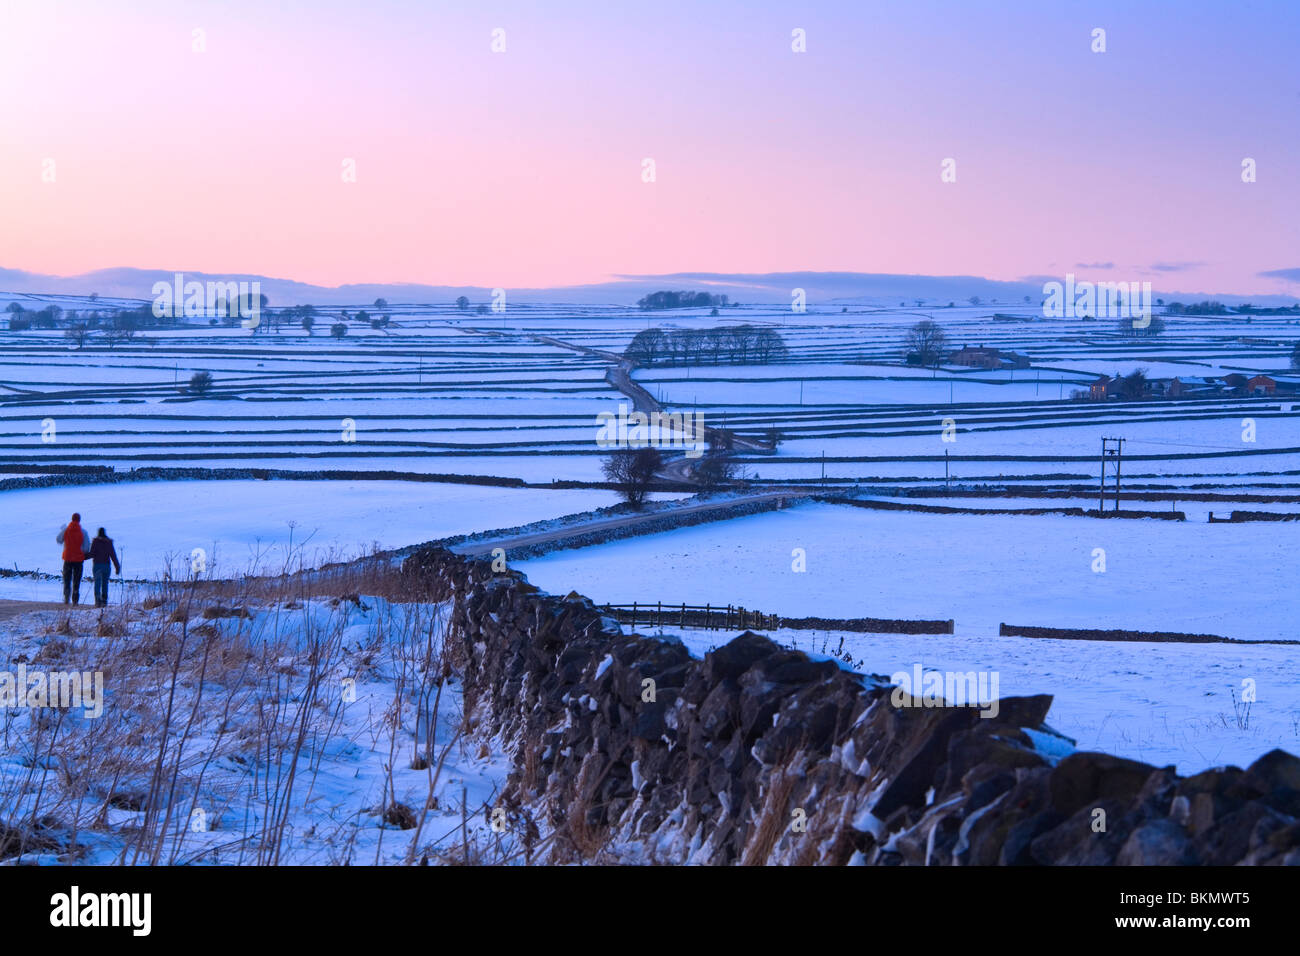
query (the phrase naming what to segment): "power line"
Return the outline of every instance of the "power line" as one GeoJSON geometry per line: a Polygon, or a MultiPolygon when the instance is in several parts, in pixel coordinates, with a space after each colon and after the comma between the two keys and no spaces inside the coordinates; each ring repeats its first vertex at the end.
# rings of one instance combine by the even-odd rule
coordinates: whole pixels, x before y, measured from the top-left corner
{"type": "Polygon", "coordinates": [[[1122,448],[1125,438],[1110,438],[1102,437],[1102,441],[1100,486],[1099,495],[1099,513],[1104,513],[1104,504],[1107,461],[1113,461],[1115,465],[1115,512],[1119,510],[1122,457],[1122,448]]]}

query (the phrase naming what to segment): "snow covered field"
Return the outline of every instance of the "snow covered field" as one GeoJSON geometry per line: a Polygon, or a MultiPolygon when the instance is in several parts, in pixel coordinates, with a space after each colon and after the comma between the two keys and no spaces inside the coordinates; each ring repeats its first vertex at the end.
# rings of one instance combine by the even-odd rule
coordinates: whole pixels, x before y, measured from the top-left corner
{"type": "MultiPolygon", "coordinates": [[[[1245,470],[1285,471],[1283,464],[1217,454],[1230,448],[1295,448],[1300,398],[1228,399],[1215,403],[1071,403],[1070,393],[1098,376],[1146,368],[1149,375],[1196,379],[1233,372],[1270,372],[1284,384],[1297,378],[1285,368],[1300,327],[1290,316],[1172,317],[1161,337],[1126,340],[1108,322],[1044,321],[1036,308],[1006,303],[980,308],[893,309],[821,306],[800,314],[772,306],[646,314],[630,308],[533,306],[480,316],[437,305],[392,305],[391,325],[379,331],[337,309],[322,309],[313,335],[291,320],[259,334],[221,327],[155,328],[109,350],[93,334],[85,349],[72,348],[58,331],[6,331],[0,360],[0,470],[6,463],[103,464],[118,468],[149,466],[329,468],[496,475],[536,480],[599,480],[595,418],[624,399],[604,378],[612,360],[644,328],[707,328],[749,324],[777,330],[790,354],[781,364],[644,368],[635,378],[678,411],[698,407],[709,422],[758,436],[775,427],[785,439],[775,458],[748,456],[765,479],[820,477],[800,456],[861,459],[827,465],[829,478],[936,477],[925,461],[874,468],[871,458],[939,453],[1033,455],[1062,459],[1097,453],[1100,435],[1132,426],[1130,452],[1154,456],[1138,470],[1153,475],[1204,475],[1230,484],[1245,470]],[[950,366],[930,371],[903,364],[904,336],[911,323],[928,318],[940,323],[953,346],[978,344],[1023,354],[1031,367],[996,371],[950,366]],[[186,393],[187,380],[198,370],[213,374],[212,390],[200,398],[186,393]],[[958,443],[938,447],[938,422],[951,415],[958,423],[958,443]],[[1242,440],[1243,418],[1259,423],[1254,444],[1242,440]],[[343,339],[324,334],[335,320],[349,328],[343,339]]],[[[1081,471],[1065,462],[1035,472],[1017,463],[966,471],[974,479],[1081,471]]]]}
{"type": "MultiPolygon", "coordinates": [[[[641,368],[634,379],[675,410],[701,410],[707,422],[755,439],[779,432],[776,454],[738,453],[744,476],[765,481],[863,480],[875,496],[952,479],[952,496],[916,503],[1003,507],[1095,507],[1101,437],[1125,437],[1124,489],[1169,489],[1176,502],[1125,498],[1128,507],[1186,511],[1188,522],[887,512],[818,503],[543,556],[521,564],[534,583],[561,595],[575,589],[602,602],[734,603],[786,616],[953,618],[955,636],[844,638],[844,649],[867,670],[996,668],[1005,694],[1055,693],[1051,722],[1086,746],[1192,770],[1226,761],[1245,762],[1274,745],[1295,751],[1297,697],[1282,680],[1296,656],[1291,646],[1120,645],[999,638],[998,623],[1204,632],[1245,639],[1296,639],[1295,561],[1300,523],[1207,524],[1208,513],[1300,509],[1300,397],[1288,391],[1300,377],[1287,366],[1300,329],[1294,316],[1172,316],[1158,338],[1127,340],[1108,322],[1045,321],[1035,307],[1002,305],[891,309],[823,303],[797,315],[776,305],[649,314],[622,307],[531,306],[483,316],[434,305],[394,305],[385,330],[323,308],[313,335],[292,323],[256,334],[220,326],[148,330],[110,350],[95,340],[75,350],[58,331],[5,331],[0,361],[0,474],[63,465],[253,468],[508,476],[543,486],[523,489],[382,480],[165,482],[0,491],[0,566],[54,573],[61,567],[54,532],[74,509],[118,539],[130,577],[153,577],[202,547],[214,574],[280,569],[293,556],[309,565],[452,535],[520,525],[614,504],[613,491],[548,489],[552,480],[601,480],[596,415],[627,401],[605,375],[638,331],[754,325],[777,330],[789,351],[779,364],[641,368]],[[1154,377],[1270,373],[1280,382],[1275,397],[1218,394],[1205,400],[1071,401],[1094,377],[1142,368],[1154,377]],[[904,365],[905,330],[921,318],[939,322],[953,347],[978,344],[1024,355],[1030,367],[1012,370],[904,365]],[[1010,484],[1057,490],[1069,498],[962,498],[961,489],[1010,484]],[[1245,721],[1228,694],[1246,676],[1259,680],[1260,700],[1245,721]],[[199,398],[184,389],[194,371],[211,371],[214,386],[199,398]],[[1235,504],[1209,496],[1246,490],[1274,500],[1235,504]],[[336,320],[349,327],[343,339],[325,334],[336,320]],[[941,440],[950,417],[956,441],[941,440]],[[792,570],[801,548],[807,571],[792,570]]],[[[57,582],[0,577],[0,597],[57,599],[57,582]]],[[[777,638],[805,648],[842,636],[790,632],[777,638]]],[[[687,634],[698,650],[725,637],[687,634]]]]}
{"type": "Polygon", "coordinates": [[[987,639],[996,635],[1000,623],[1041,626],[1183,631],[1243,639],[1297,639],[1294,555],[1300,545],[1300,521],[1238,524],[1011,515],[948,515],[872,511],[830,504],[804,504],[784,510],[571,551],[555,552],[518,564],[534,584],[551,591],[575,589],[601,603],[651,602],[739,605],[787,617],[803,616],[953,619],[959,636],[987,639]],[[795,572],[796,548],[804,551],[807,571],[795,572]],[[1098,550],[1104,551],[1105,571],[1096,571],[1098,550]]]}
{"type": "MultiPolygon", "coordinates": [[[[306,567],[362,555],[376,545],[383,549],[417,544],[439,538],[493,528],[511,527],[615,504],[618,497],[612,491],[519,489],[459,484],[343,480],[334,481],[210,481],[127,483],[0,492],[7,519],[0,526],[0,549],[5,566],[57,574],[61,569],[61,549],[53,537],[75,510],[92,533],[102,524],[115,540],[128,578],[158,577],[170,566],[187,570],[193,548],[204,548],[211,575],[240,575],[257,567],[274,573],[301,560],[306,567]]],[[[28,599],[53,599],[58,583],[25,579],[0,579],[0,595],[28,599]]]]}

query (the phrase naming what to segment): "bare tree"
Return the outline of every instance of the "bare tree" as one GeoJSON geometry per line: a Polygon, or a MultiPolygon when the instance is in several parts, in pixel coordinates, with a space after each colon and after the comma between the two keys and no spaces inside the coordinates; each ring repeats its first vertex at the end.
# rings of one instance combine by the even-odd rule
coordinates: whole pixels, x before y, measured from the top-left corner
{"type": "Polygon", "coordinates": [[[708,436],[709,450],[708,454],[694,469],[695,477],[704,484],[711,487],[731,481],[735,477],[737,466],[728,456],[734,450],[735,434],[729,429],[711,429],[708,436]]]}
{"type": "Polygon", "coordinates": [[[602,465],[602,471],[606,479],[615,485],[625,500],[636,508],[640,508],[648,495],[650,486],[656,473],[662,465],[662,456],[657,448],[645,447],[633,450],[619,450],[610,455],[602,465]]]}
{"type": "Polygon", "coordinates": [[[128,342],[133,338],[137,327],[137,317],[131,312],[119,313],[113,317],[105,334],[106,340],[111,348],[120,343],[128,342]]]}
{"type": "Polygon", "coordinates": [[[83,348],[89,335],[89,331],[88,326],[84,323],[77,323],[70,327],[65,333],[65,338],[74,344],[77,349],[83,348]]]}
{"type": "Polygon", "coordinates": [[[1120,396],[1125,400],[1137,400],[1146,396],[1149,386],[1145,368],[1138,368],[1126,376],[1118,377],[1120,396]]]}
{"type": "Polygon", "coordinates": [[[917,355],[921,366],[937,366],[942,358],[947,341],[945,333],[937,324],[929,320],[924,320],[913,325],[906,335],[905,344],[907,350],[917,355]]]}

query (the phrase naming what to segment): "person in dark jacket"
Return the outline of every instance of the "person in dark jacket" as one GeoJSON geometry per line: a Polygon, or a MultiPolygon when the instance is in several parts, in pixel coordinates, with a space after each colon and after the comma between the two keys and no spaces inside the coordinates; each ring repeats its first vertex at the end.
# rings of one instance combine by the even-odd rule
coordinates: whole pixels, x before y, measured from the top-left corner
{"type": "Polygon", "coordinates": [[[64,603],[78,604],[80,585],[83,574],[84,563],[90,552],[90,540],[80,523],[80,513],[74,513],[69,524],[56,535],[56,542],[63,545],[63,565],[62,574],[64,603]]]}
{"type": "Polygon", "coordinates": [[[121,572],[121,565],[112,539],[107,537],[105,529],[101,527],[90,544],[90,553],[94,586],[95,607],[105,607],[108,603],[108,586],[110,574],[110,563],[119,576],[121,572]]]}

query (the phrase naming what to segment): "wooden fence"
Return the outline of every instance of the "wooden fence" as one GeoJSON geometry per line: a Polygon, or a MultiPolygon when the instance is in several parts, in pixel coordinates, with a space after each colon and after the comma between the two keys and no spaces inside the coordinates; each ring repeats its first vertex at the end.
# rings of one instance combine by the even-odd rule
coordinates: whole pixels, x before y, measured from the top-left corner
{"type": "Polygon", "coordinates": [[[714,630],[742,630],[748,628],[775,629],[781,626],[779,616],[737,606],[691,605],[687,604],[635,603],[602,605],[602,609],[621,623],[635,626],[639,624],[655,627],[689,627],[714,630]]]}

